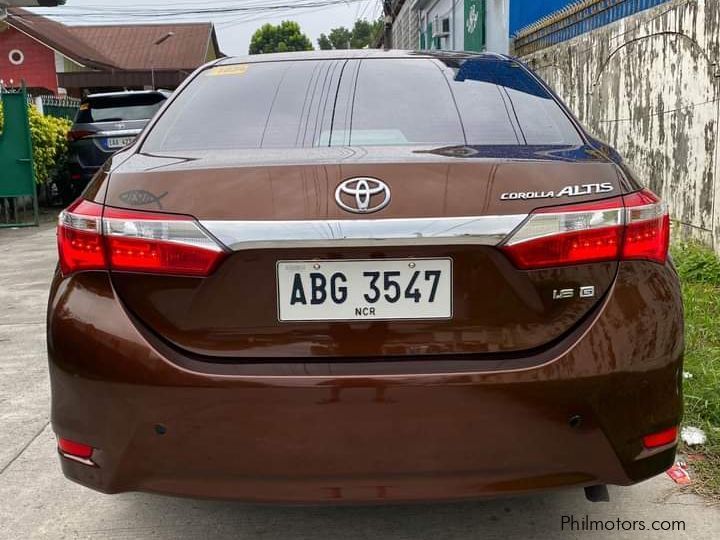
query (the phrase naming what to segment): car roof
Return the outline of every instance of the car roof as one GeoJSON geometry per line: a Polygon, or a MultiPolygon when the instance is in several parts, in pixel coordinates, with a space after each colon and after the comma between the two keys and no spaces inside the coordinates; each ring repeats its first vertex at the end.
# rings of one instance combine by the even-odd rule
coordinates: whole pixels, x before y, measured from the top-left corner
{"type": "Polygon", "coordinates": [[[427,58],[450,59],[475,58],[502,59],[511,59],[511,57],[495,53],[485,52],[480,53],[476,52],[441,51],[437,50],[427,51],[368,49],[348,49],[346,50],[330,50],[306,51],[250,55],[224,58],[214,65],[228,65],[277,61],[300,60],[324,60],[382,58],[427,58]]]}

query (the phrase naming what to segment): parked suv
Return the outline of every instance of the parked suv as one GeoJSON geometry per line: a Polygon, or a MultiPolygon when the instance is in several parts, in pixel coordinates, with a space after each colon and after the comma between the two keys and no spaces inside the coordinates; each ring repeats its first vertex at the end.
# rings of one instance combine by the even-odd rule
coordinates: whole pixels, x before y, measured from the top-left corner
{"type": "Polygon", "coordinates": [[[668,207],[635,177],[614,150],[590,137],[543,83],[519,61],[499,55],[385,51],[325,51],[224,59],[197,71],[134,143],[117,154],[59,221],[59,263],[49,298],[47,338],[52,389],[52,422],[65,475],[103,492],[143,491],[261,501],[342,503],[465,498],[572,486],[585,488],[593,501],[607,496],[604,484],[632,484],[663,472],[673,463],[682,408],[683,316],[678,278],[668,255],[668,207]]]}
{"type": "Polygon", "coordinates": [[[69,159],[67,184],[58,186],[63,202],[71,202],[85,187],[93,176],[111,155],[134,141],[137,136],[171,93],[164,91],[137,91],[93,94],[83,99],[68,137],[69,141],[69,159]]]}

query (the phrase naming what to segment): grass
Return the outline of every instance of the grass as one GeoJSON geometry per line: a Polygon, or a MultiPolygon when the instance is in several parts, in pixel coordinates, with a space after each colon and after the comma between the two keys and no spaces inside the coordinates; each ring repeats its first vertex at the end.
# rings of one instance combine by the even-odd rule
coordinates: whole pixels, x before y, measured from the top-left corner
{"type": "Polygon", "coordinates": [[[696,244],[676,244],[672,249],[673,258],[681,278],[685,310],[686,334],[685,373],[692,375],[684,380],[685,413],[683,425],[702,428],[708,437],[704,446],[683,447],[682,451],[692,459],[693,490],[714,499],[720,499],[720,259],[711,251],[696,244]]]}

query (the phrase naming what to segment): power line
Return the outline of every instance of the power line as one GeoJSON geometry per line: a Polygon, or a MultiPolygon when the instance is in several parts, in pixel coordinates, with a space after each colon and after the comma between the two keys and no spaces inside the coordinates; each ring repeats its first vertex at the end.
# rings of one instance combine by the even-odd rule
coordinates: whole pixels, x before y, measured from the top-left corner
{"type": "Polygon", "coordinates": [[[245,2],[243,6],[222,6],[199,8],[180,8],[176,7],[160,8],[147,8],[126,6],[121,8],[115,7],[89,6],[81,7],[63,6],[50,11],[27,12],[27,16],[49,16],[54,19],[83,18],[100,18],[104,19],[117,18],[129,19],[134,18],[176,17],[262,13],[283,12],[331,7],[341,4],[349,4],[367,2],[367,0],[299,0],[293,3],[275,0],[257,0],[255,1],[245,2]]]}

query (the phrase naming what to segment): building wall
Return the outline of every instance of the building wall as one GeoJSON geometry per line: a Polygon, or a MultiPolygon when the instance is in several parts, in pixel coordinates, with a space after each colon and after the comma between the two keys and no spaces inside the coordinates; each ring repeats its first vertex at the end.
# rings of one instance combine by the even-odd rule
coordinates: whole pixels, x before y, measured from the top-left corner
{"type": "Polygon", "coordinates": [[[414,50],[420,48],[419,27],[418,13],[414,8],[415,0],[409,0],[403,5],[395,19],[392,29],[392,42],[393,48],[400,49],[414,50]]]}
{"type": "Polygon", "coordinates": [[[420,32],[424,35],[417,46],[426,49],[462,50],[463,46],[464,11],[464,0],[418,0],[414,2],[408,2],[415,7],[420,32]],[[432,25],[437,16],[438,22],[447,17],[450,22],[450,32],[448,36],[436,38],[432,38],[432,25]]]}
{"type": "Polygon", "coordinates": [[[481,51],[487,50],[495,52],[507,53],[509,46],[508,20],[509,14],[508,0],[407,0],[398,13],[393,24],[392,34],[394,48],[405,49],[431,49],[481,51]],[[431,25],[437,16],[438,22],[447,17],[450,22],[450,32],[448,36],[433,38],[431,25]]]}
{"type": "Polygon", "coordinates": [[[668,201],[677,231],[712,245],[720,254],[720,198],[718,122],[720,113],[720,3],[715,0],[675,0],[659,7],[644,11],[576,38],[542,50],[524,58],[561,96],[589,130],[618,149],[633,167],[641,180],[668,201]]]}
{"type": "Polygon", "coordinates": [[[7,86],[11,79],[17,84],[24,80],[27,87],[32,88],[44,88],[56,94],[58,86],[55,68],[55,54],[52,50],[13,28],[0,23],[0,77],[7,86]],[[15,65],[10,61],[10,55],[12,51],[21,51],[23,58],[22,63],[15,65]]]}

